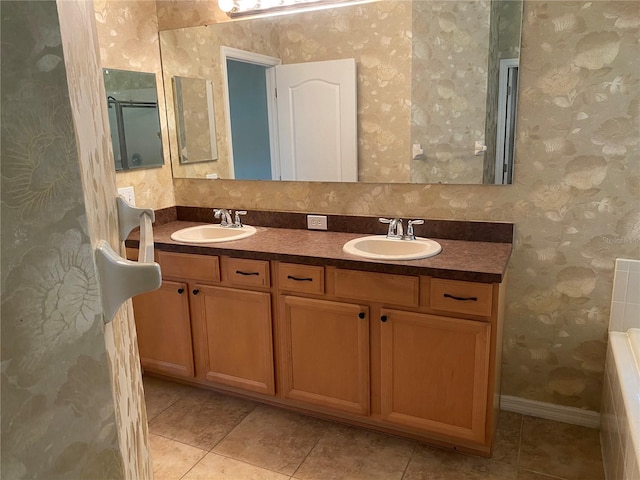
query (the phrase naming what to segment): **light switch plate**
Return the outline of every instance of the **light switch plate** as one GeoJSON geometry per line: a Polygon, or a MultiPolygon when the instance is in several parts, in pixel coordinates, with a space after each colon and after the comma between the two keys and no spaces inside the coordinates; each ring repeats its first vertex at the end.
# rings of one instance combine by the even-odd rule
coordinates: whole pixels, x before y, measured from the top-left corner
{"type": "Polygon", "coordinates": [[[327,216],[321,215],[307,215],[307,223],[308,229],[321,230],[327,230],[327,216]]]}
{"type": "Polygon", "coordinates": [[[130,186],[126,187],[118,188],[118,194],[123,196],[128,203],[133,206],[135,206],[135,195],[133,186],[130,186]]]}

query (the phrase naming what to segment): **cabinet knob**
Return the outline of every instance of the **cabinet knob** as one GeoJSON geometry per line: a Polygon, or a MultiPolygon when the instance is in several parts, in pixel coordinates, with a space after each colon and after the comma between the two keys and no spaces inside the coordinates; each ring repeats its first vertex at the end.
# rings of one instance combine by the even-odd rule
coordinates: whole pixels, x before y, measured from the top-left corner
{"type": "Polygon", "coordinates": [[[381,322],[385,323],[388,319],[387,315],[382,315],[380,318],[381,322]]]}
{"type": "Polygon", "coordinates": [[[191,292],[195,295],[198,295],[199,291],[200,293],[199,289],[195,289],[191,292]]]}
{"type": "Polygon", "coordinates": [[[184,288],[179,288],[177,291],[177,293],[182,294],[184,293],[184,288]]]}
{"type": "Polygon", "coordinates": [[[360,319],[364,319],[366,316],[367,315],[363,312],[359,312],[358,316],[360,319]]]}

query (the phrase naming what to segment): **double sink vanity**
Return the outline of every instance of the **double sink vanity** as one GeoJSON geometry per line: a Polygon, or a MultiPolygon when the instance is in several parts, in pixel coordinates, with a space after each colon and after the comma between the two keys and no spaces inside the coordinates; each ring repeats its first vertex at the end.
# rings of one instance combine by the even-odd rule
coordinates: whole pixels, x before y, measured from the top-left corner
{"type": "MultiPolygon", "coordinates": [[[[133,298],[141,362],[145,371],[325,418],[434,443],[444,447],[490,456],[499,406],[500,365],[506,270],[512,246],[513,224],[431,220],[414,224],[416,240],[396,225],[380,225],[374,217],[328,216],[328,231],[307,231],[306,214],[250,211],[236,227],[215,225],[211,209],[180,207],[160,216],[154,227],[156,260],[162,268],[163,283],[161,289],[133,298]]],[[[135,258],[139,238],[134,231],[126,243],[129,258],[135,258]]]]}

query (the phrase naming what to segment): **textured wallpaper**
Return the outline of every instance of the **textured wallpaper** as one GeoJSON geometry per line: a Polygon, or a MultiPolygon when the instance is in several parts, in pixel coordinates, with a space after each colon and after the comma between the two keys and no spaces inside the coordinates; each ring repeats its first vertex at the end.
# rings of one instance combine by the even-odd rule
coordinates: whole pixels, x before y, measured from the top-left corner
{"type": "Polygon", "coordinates": [[[158,27],[160,31],[207,25],[228,21],[229,17],[217,8],[217,2],[209,0],[156,0],[157,8],[158,27]]]}
{"type": "MultiPolygon", "coordinates": [[[[93,258],[90,212],[96,211],[92,195],[84,196],[79,156],[90,162],[96,161],[74,130],[74,110],[82,106],[86,122],[91,124],[94,96],[93,92],[83,99],[78,97],[87,90],[74,90],[74,98],[69,97],[67,74],[76,78],[88,73],[91,63],[64,66],[68,48],[79,48],[64,39],[55,2],[2,2],[2,196],[2,331],[1,344],[2,392],[1,477],[7,479],[30,478],[54,479],[85,478],[126,478],[118,440],[118,426],[104,336],[100,297],[93,258]]],[[[87,23],[71,2],[65,2],[60,16],[67,22],[87,23]]],[[[88,55],[92,54],[90,38],[82,31],[73,33],[88,55]]],[[[88,188],[102,191],[102,180],[88,188]]],[[[115,226],[112,217],[107,225],[115,226]]]]}
{"type": "MultiPolygon", "coordinates": [[[[71,103],[85,203],[87,228],[93,247],[101,240],[106,240],[114,250],[125,257],[124,245],[119,241],[116,199],[116,174],[113,167],[112,143],[109,137],[107,110],[104,102],[105,92],[96,31],[93,27],[94,5],[89,1],[75,2],[61,1],[58,6],[71,103]],[[84,24],[92,27],[82,30],[82,37],[75,26],[84,24]]],[[[151,478],[152,473],[146,414],[132,305],[129,300],[120,308],[112,322],[104,326],[104,337],[108,355],[120,450],[124,466],[124,478],[134,480],[151,478]]]]}
{"type": "Polygon", "coordinates": [[[593,410],[599,410],[614,262],[617,257],[640,258],[640,100],[640,74],[637,63],[640,51],[637,40],[640,29],[637,1],[581,2],[525,1],[520,76],[519,122],[517,129],[515,184],[511,186],[418,185],[216,181],[178,179],[174,181],[177,205],[376,215],[447,219],[498,220],[515,222],[517,238],[510,266],[504,345],[503,394],[593,410]]]}
{"type": "MultiPolygon", "coordinates": [[[[160,112],[165,112],[165,103],[159,44],[157,19],[155,1],[110,0],[94,0],[95,17],[100,47],[101,67],[155,73],[158,89],[158,103],[160,112]]],[[[169,140],[165,114],[160,114],[160,121],[162,136],[162,145],[165,161],[163,167],[119,172],[116,176],[117,187],[134,186],[137,206],[155,208],[165,208],[175,204],[172,186],[172,177],[169,150],[169,140]]]]}

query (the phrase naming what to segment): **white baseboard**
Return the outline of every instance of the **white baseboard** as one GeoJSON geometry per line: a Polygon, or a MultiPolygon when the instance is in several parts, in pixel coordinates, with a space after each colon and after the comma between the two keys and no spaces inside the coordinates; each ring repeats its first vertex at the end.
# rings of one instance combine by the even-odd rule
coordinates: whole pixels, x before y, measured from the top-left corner
{"type": "Polygon", "coordinates": [[[501,401],[500,408],[503,410],[556,421],[598,429],[600,428],[600,415],[598,412],[571,407],[564,406],[506,395],[501,395],[501,401]]]}

